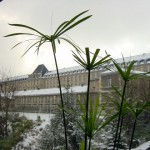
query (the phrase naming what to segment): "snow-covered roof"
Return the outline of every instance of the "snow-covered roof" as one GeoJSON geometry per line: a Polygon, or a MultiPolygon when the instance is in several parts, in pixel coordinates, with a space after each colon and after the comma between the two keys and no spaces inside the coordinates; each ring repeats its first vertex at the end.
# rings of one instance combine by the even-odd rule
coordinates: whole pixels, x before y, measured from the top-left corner
{"type": "MultiPolygon", "coordinates": [[[[127,57],[124,57],[125,62],[129,62],[133,60],[137,61],[138,63],[136,64],[140,64],[140,62],[146,63],[150,63],[150,53],[144,53],[144,54],[127,57]]],[[[64,76],[63,75],[78,73],[85,72],[87,71],[81,66],[73,66],[75,67],[71,67],[60,69],[59,70],[60,76],[64,76]]],[[[14,80],[18,81],[25,80],[29,78],[29,75],[20,75],[22,76],[18,76],[9,78],[10,81],[14,81],[14,80]]],[[[56,70],[51,70],[53,71],[49,71],[44,74],[44,77],[51,77],[56,76],[57,72],[56,74],[56,70]]],[[[116,59],[116,62],[119,64],[123,63],[123,58],[118,58],[120,59],[116,59]]],[[[111,63],[107,63],[102,66],[113,65],[113,62],[109,62],[111,63]]],[[[101,66],[100,66],[95,70],[103,70],[105,69],[101,66]]]]}
{"type": "MultiPolygon", "coordinates": [[[[115,67],[114,69],[105,71],[101,73],[101,75],[105,75],[110,74],[117,73],[118,71],[115,67]]],[[[143,74],[147,72],[145,72],[135,70],[131,70],[131,73],[134,74],[143,74]]],[[[126,69],[122,68],[123,71],[126,69]]]]}
{"type": "Polygon", "coordinates": [[[30,76],[28,75],[20,75],[22,76],[17,76],[9,78],[9,80],[23,80],[28,78],[30,76]]]}
{"type": "MultiPolygon", "coordinates": [[[[51,88],[49,89],[42,89],[32,90],[20,91],[16,91],[14,95],[15,96],[17,97],[22,96],[35,96],[50,95],[59,95],[59,88],[51,88]]],[[[87,90],[87,86],[74,86],[76,87],[71,87],[69,90],[69,92],[78,93],[85,93],[87,90]]],[[[66,93],[67,92],[65,88],[63,86],[62,88],[62,93],[66,93]]]]}
{"type": "MultiPolygon", "coordinates": [[[[150,60],[150,53],[142,53],[144,54],[132,56],[128,57],[124,57],[125,62],[129,62],[134,60],[137,61],[147,60],[145,61],[150,60]]],[[[117,63],[122,63],[123,62],[123,58],[117,58],[119,59],[115,59],[117,63]]]]}
{"type": "Polygon", "coordinates": [[[16,76],[12,77],[8,78],[10,77],[3,79],[1,79],[0,82],[11,81],[19,81],[28,79],[29,75],[23,75],[19,76],[16,76]]]}
{"type": "MultiPolygon", "coordinates": [[[[122,64],[123,62],[124,61],[127,63],[132,61],[134,60],[138,62],[134,64],[137,65],[135,64],[140,64],[141,62],[146,63],[150,63],[150,53],[144,53],[144,54],[127,57],[126,58],[125,56],[123,61],[123,58],[115,59],[118,64],[122,64]]],[[[70,74],[81,72],[83,71],[83,72],[87,71],[81,66],[73,66],[75,67],[71,67],[60,69],[59,70],[60,76],[70,74]]],[[[52,70],[54,71],[50,71],[46,73],[45,73],[44,77],[49,77],[56,76],[56,70],[52,70]]],[[[104,66],[113,65],[113,62],[110,62],[103,65],[104,66]]],[[[101,66],[100,66],[95,70],[106,70],[101,66]]]]}
{"type": "MultiPolygon", "coordinates": [[[[74,73],[72,72],[85,71],[85,69],[81,66],[73,66],[75,67],[71,67],[60,69],[59,70],[59,74],[61,75],[65,74],[69,74],[70,72],[74,73]]],[[[46,73],[45,73],[44,77],[45,75],[45,77],[55,75],[57,74],[56,70],[52,70],[54,71],[50,71],[46,73]]]]}

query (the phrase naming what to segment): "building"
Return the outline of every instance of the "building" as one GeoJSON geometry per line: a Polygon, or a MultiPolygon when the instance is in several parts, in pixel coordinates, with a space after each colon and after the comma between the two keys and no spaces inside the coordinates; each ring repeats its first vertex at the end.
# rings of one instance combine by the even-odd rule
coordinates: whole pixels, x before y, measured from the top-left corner
{"type": "MultiPolygon", "coordinates": [[[[9,81],[15,84],[17,89],[14,94],[15,99],[14,102],[14,110],[18,111],[43,112],[55,112],[60,102],[60,99],[58,86],[56,70],[48,71],[48,69],[42,64],[37,67],[32,74],[20,76],[12,78],[9,78],[9,81]]],[[[72,92],[74,96],[74,100],[76,101],[78,99],[82,100],[82,95],[86,93],[88,76],[87,72],[83,67],[79,66],[75,66],[75,67],[64,68],[59,70],[63,94],[67,93],[66,92],[66,88],[69,87],[72,92]]],[[[106,67],[114,67],[112,62],[110,62],[91,71],[91,75],[90,84],[91,82],[90,90],[91,96],[96,96],[101,94],[102,93],[110,91],[111,84],[112,85],[119,84],[118,80],[119,78],[116,73],[112,73],[106,70],[106,67]]],[[[125,62],[126,63],[124,63],[122,58],[118,59],[116,59],[117,63],[121,66],[127,65],[133,60],[135,60],[134,69],[134,70],[138,71],[142,71],[145,72],[150,71],[150,53],[139,55],[138,55],[130,57],[126,57],[124,58],[125,62]]],[[[101,100],[102,102],[102,97],[101,100]]]]}

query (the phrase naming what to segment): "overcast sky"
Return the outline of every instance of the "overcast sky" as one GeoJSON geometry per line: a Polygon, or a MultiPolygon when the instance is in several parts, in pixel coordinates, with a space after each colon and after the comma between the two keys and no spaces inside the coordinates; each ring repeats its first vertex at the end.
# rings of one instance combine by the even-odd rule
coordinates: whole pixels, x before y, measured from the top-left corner
{"type": "MultiPolygon", "coordinates": [[[[25,43],[21,46],[18,47],[13,50],[10,50],[15,44],[25,39],[30,38],[21,36],[5,38],[2,36],[12,33],[25,30],[14,27],[8,25],[8,23],[16,23],[25,24],[33,27],[37,29],[46,34],[52,34],[58,26],[62,22],[70,19],[77,14],[83,11],[88,10],[90,11],[85,15],[94,15],[90,19],[86,21],[67,33],[82,49],[88,46],[92,52],[97,48],[101,49],[102,57],[105,50],[113,56],[111,57],[117,58],[121,57],[121,52],[125,56],[130,56],[138,54],[146,53],[150,53],[150,0],[3,0],[0,4],[0,65],[0,69],[5,68],[10,69],[13,74],[18,75],[29,74],[33,72],[36,67],[40,64],[44,64],[50,70],[56,69],[55,67],[50,45],[48,44],[42,47],[38,56],[34,53],[34,49],[22,58],[21,57],[25,50],[27,46],[25,43]]],[[[58,47],[57,55],[59,62],[59,68],[63,68],[71,66],[77,65],[73,60],[71,52],[73,48],[64,42],[62,42],[58,47]]]]}

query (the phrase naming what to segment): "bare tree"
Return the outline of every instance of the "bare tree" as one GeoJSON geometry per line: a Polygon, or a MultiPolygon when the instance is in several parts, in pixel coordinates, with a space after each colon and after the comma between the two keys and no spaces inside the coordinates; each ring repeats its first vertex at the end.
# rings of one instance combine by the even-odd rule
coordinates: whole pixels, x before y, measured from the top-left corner
{"type": "Polygon", "coordinates": [[[2,114],[0,121],[0,125],[1,129],[3,132],[1,136],[8,136],[8,124],[9,114],[10,108],[12,108],[14,104],[14,94],[16,90],[16,86],[15,81],[11,80],[14,78],[8,77],[9,76],[3,73],[2,75],[1,73],[0,88],[0,106],[1,116],[2,114]]]}

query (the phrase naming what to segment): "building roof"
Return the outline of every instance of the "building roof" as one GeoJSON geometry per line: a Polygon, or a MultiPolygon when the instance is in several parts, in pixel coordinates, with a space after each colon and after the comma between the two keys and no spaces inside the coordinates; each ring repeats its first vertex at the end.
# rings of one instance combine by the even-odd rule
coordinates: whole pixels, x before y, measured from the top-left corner
{"type": "MultiPolygon", "coordinates": [[[[135,60],[136,61],[149,60],[150,60],[150,53],[144,53],[140,55],[136,55],[128,57],[124,57],[125,62],[129,62],[135,60]]],[[[123,62],[123,58],[117,58],[119,59],[115,59],[117,63],[122,63],[123,62]]]]}
{"type": "MultiPolygon", "coordinates": [[[[14,96],[18,97],[23,96],[35,96],[50,95],[59,95],[60,91],[59,93],[59,88],[51,88],[49,89],[40,89],[34,90],[20,91],[16,91],[14,95],[14,96]]],[[[69,90],[69,92],[78,93],[85,93],[87,90],[87,86],[73,86],[75,87],[71,87],[69,90]]],[[[65,88],[63,86],[62,88],[62,93],[66,93],[67,92],[65,88]]]]}
{"type": "MultiPolygon", "coordinates": [[[[85,71],[85,69],[81,66],[73,66],[75,67],[71,67],[60,69],[59,70],[60,75],[66,74],[64,75],[71,73],[75,72],[73,73],[77,72],[76,73],[80,71],[85,71]]],[[[44,76],[46,77],[56,75],[57,74],[56,70],[51,70],[53,71],[50,71],[46,73],[45,74],[44,76]]]]}
{"type": "MultiPolygon", "coordinates": [[[[104,75],[110,74],[114,74],[119,72],[118,71],[115,67],[114,69],[108,70],[101,73],[102,77],[104,75]]],[[[134,74],[142,74],[146,73],[146,72],[134,70],[131,70],[131,73],[134,74]]],[[[123,71],[126,69],[122,68],[123,71]]]]}
{"type": "MultiPolygon", "coordinates": [[[[123,61],[123,58],[115,59],[118,64],[122,64],[123,62],[124,61],[127,63],[132,61],[134,60],[138,63],[135,63],[135,65],[139,64],[144,61],[144,63],[150,63],[150,53],[144,53],[144,54],[127,57],[126,58],[125,56],[123,61]]],[[[60,69],[59,70],[60,76],[63,75],[71,74],[81,72],[86,72],[86,70],[81,66],[73,66],[75,67],[71,67],[60,69]]],[[[58,75],[56,74],[56,70],[52,70],[54,71],[50,71],[46,73],[45,73],[44,77],[54,76],[58,75]]],[[[102,66],[100,66],[97,68],[95,69],[98,70],[104,70],[104,67],[103,66],[113,65],[113,62],[109,62],[111,63],[107,63],[102,66]]]]}
{"type": "Polygon", "coordinates": [[[29,75],[20,75],[22,76],[17,76],[3,79],[0,80],[0,82],[11,81],[20,81],[28,79],[29,75]]]}
{"type": "MultiPolygon", "coordinates": [[[[140,64],[142,62],[146,63],[150,63],[150,53],[143,53],[145,54],[138,55],[127,57],[124,58],[125,62],[129,62],[133,60],[137,61],[137,63],[135,63],[135,65],[140,64]]],[[[43,78],[44,77],[48,77],[57,76],[56,70],[48,71],[48,70],[45,66],[44,64],[40,64],[42,65],[38,65],[36,69],[34,70],[33,74],[41,74],[43,78]]],[[[59,70],[60,76],[71,74],[78,74],[76,73],[86,72],[86,70],[81,66],[73,66],[75,67],[71,67],[60,69],[59,70]]],[[[15,80],[19,81],[28,79],[29,75],[24,75],[20,76],[12,77],[11,80],[15,80]]],[[[123,58],[118,58],[120,59],[115,59],[118,64],[122,64],[123,62],[123,58]]],[[[103,70],[103,71],[105,70],[103,66],[99,66],[99,67],[94,70],[103,70]]],[[[105,64],[104,66],[113,65],[112,61],[111,63],[105,64]]]]}
{"type": "Polygon", "coordinates": [[[44,66],[46,65],[42,64],[40,66],[39,64],[32,74],[41,74],[43,76],[47,71],[48,73],[48,69],[44,66]]]}

